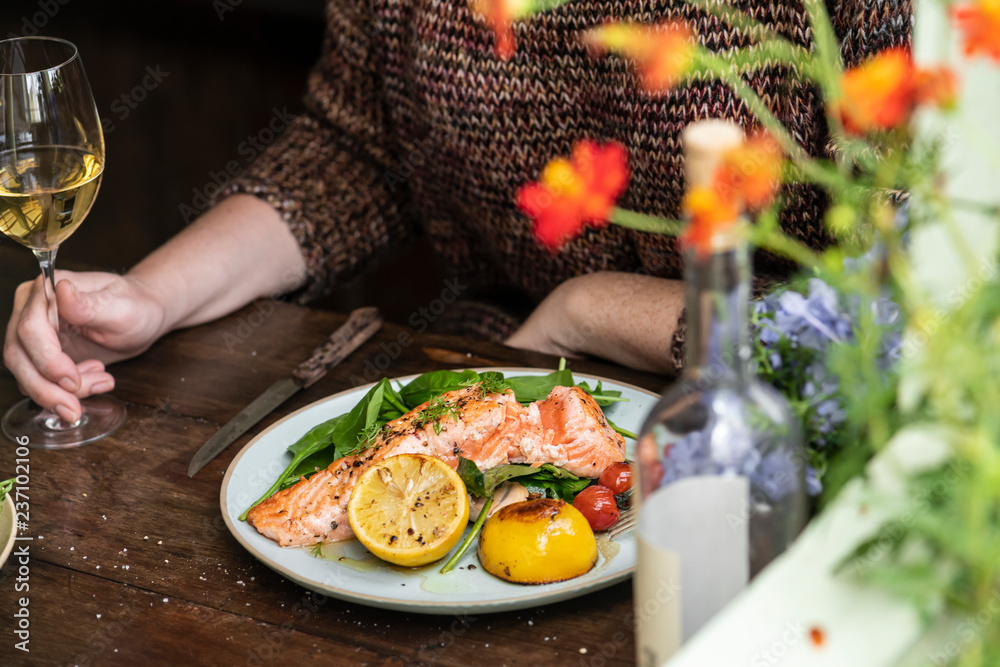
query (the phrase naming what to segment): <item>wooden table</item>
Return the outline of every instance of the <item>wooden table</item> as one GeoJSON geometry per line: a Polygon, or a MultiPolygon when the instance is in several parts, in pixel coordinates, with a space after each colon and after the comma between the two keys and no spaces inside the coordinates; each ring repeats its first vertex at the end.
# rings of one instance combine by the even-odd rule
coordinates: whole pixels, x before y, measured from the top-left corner
{"type": "MultiPolygon", "coordinates": [[[[390,324],[326,378],[290,400],[191,479],[185,473],[192,455],[211,434],[275,380],[284,376],[344,319],[343,315],[265,301],[261,317],[255,305],[213,324],[170,334],[140,358],[113,367],[119,382],[114,394],[128,403],[129,418],[117,434],[82,449],[30,452],[30,502],[29,545],[28,591],[20,591],[17,558],[12,556],[0,574],[0,665],[240,665],[291,664],[356,665],[622,665],[635,663],[629,581],[573,600],[524,611],[466,616],[432,616],[381,610],[315,595],[271,571],[242,548],[226,529],[220,512],[219,491],[227,467],[246,442],[270,423],[319,398],[351,386],[350,375],[364,375],[366,365],[406,331],[414,337],[384,371],[389,377],[447,367],[494,365],[555,366],[554,358],[504,347],[424,334],[390,324]],[[22,596],[30,601],[30,654],[15,650],[14,615],[22,596]]],[[[0,249],[0,316],[6,322],[14,281],[35,274],[30,253],[13,254],[10,246],[0,249]]],[[[655,376],[594,363],[574,362],[571,367],[658,390],[662,381],[655,376]]],[[[4,410],[19,397],[10,374],[0,375],[0,405],[4,410]]],[[[14,474],[14,447],[0,442],[0,479],[14,474]]]]}

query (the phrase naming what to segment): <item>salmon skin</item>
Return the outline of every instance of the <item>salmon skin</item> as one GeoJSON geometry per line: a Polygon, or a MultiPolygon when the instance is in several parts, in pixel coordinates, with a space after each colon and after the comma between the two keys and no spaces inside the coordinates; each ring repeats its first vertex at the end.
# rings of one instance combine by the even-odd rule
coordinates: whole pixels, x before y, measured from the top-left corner
{"type": "Polygon", "coordinates": [[[248,522],[264,535],[282,546],[302,546],[353,538],[347,515],[348,501],[357,479],[369,467],[387,458],[404,453],[417,453],[437,457],[457,469],[459,456],[474,461],[482,471],[508,463],[536,464],[551,463],[581,477],[597,478],[608,465],[625,460],[625,440],[611,428],[594,399],[579,387],[555,387],[547,398],[522,407],[510,389],[502,393],[486,393],[478,383],[446,393],[385,424],[368,450],[333,461],[330,466],[261,502],[248,513],[248,522]]]}

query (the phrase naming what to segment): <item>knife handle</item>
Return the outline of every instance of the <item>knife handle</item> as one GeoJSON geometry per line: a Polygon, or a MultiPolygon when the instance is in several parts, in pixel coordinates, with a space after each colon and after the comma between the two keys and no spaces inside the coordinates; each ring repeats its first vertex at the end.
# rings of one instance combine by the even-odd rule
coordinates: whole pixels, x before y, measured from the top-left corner
{"type": "Polygon", "coordinates": [[[326,373],[367,340],[382,326],[382,319],[377,307],[363,307],[353,311],[346,322],[339,328],[322,344],[313,351],[310,357],[296,368],[292,375],[293,381],[302,388],[307,388],[323,377],[326,373]]]}

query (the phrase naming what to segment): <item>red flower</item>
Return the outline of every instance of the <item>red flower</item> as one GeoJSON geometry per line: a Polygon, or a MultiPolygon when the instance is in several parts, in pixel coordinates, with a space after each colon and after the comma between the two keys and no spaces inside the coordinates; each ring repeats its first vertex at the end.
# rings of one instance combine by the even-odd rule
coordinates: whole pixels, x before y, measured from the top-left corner
{"type": "Polygon", "coordinates": [[[739,207],[733,198],[723,195],[715,187],[697,186],[689,190],[684,199],[683,207],[689,218],[689,223],[680,237],[681,243],[686,247],[693,248],[701,255],[710,254],[714,249],[718,240],[733,228],[739,216],[739,207]]]}
{"type": "Polygon", "coordinates": [[[1000,0],[976,0],[976,1],[958,6],[952,8],[952,15],[957,27],[965,34],[964,51],[966,55],[985,55],[1000,63],[1000,0]]]}
{"type": "Polygon", "coordinates": [[[741,203],[745,207],[751,209],[763,208],[773,199],[780,182],[783,159],[782,151],[776,142],[767,133],[758,133],[739,147],[727,152],[715,176],[714,188],[720,195],[741,203]]]}
{"type": "Polygon", "coordinates": [[[534,233],[537,240],[550,250],[555,251],[580,234],[585,225],[601,227],[607,224],[612,206],[625,189],[628,179],[627,153],[621,145],[611,142],[601,146],[590,140],[584,140],[575,144],[571,159],[559,158],[552,161],[544,168],[540,181],[524,185],[519,189],[516,199],[518,207],[534,220],[534,233]]]}
{"type": "Polygon", "coordinates": [[[633,59],[641,77],[643,86],[649,92],[664,92],[676,84],[691,68],[695,47],[691,31],[685,24],[676,22],[653,26],[630,24],[610,24],[593,29],[584,34],[584,40],[600,50],[618,53],[629,59],[633,59]]]}
{"type": "Polygon", "coordinates": [[[889,130],[907,121],[917,103],[932,103],[942,106],[948,106],[956,99],[957,81],[952,71],[943,67],[928,69],[919,68],[914,65],[909,50],[905,48],[893,48],[879,53],[858,66],[845,72],[841,82],[843,96],[838,105],[838,110],[845,127],[850,132],[858,134],[874,130],[889,130]]]}

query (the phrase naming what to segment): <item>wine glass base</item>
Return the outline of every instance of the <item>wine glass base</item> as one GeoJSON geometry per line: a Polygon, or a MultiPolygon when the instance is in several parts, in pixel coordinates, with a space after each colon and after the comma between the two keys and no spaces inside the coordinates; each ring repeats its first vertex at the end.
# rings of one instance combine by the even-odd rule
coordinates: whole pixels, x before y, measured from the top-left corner
{"type": "Polygon", "coordinates": [[[126,407],[120,400],[108,395],[96,395],[81,400],[83,415],[75,424],[66,423],[55,414],[42,408],[29,399],[17,403],[3,416],[2,429],[5,436],[17,444],[40,449],[63,449],[85,445],[111,434],[121,426],[126,416],[126,407]]]}

